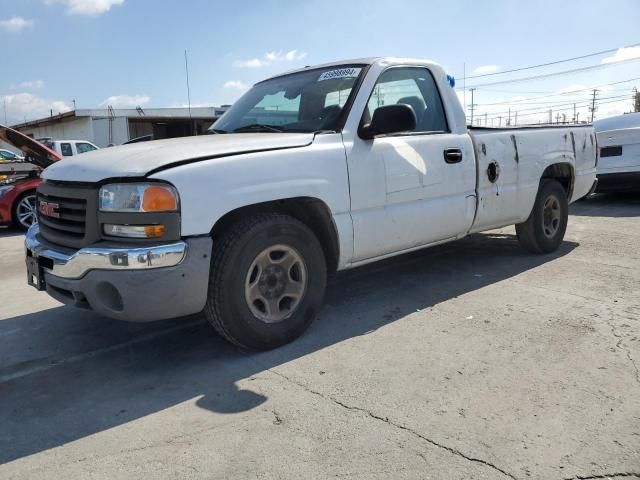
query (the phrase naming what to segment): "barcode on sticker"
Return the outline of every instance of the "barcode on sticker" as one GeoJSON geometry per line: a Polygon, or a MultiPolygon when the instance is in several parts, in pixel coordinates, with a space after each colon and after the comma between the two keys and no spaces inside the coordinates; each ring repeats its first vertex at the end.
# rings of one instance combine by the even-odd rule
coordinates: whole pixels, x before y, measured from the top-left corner
{"type": "Polygon", "coordinates": [[[340,69],[332,70],[322,73],[318,79],[318,81],[331,80],[329,79],[351,78],[356,77],[360,74],[361,68],[344,68],[340,69]]]}

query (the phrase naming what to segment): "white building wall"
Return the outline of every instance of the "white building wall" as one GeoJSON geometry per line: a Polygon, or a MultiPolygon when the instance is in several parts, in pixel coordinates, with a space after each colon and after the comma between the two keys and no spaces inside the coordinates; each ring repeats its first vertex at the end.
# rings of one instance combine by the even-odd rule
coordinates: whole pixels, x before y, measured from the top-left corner
{"type": "Polygon", "coordinates": [[[125,117],[116,117],[111,119],[112,137],[113,138],[109,139],[109,118],[100,117],[100,118],[93,118],[93,138],[91,141],[102,148],[112,145],[119,145],[129,140],[128,123],[128,119],[125,117]]]}
{"type": "Polygon", "coordinates": [[[87,140],[93,142],[93,131],[91,117],[76,117],[60,122],[56,122],[55,124],[38,127],[20,129],[24,134],[32,136],[34,138],[40,138],[49,137],[56,140],[87,140]]]}

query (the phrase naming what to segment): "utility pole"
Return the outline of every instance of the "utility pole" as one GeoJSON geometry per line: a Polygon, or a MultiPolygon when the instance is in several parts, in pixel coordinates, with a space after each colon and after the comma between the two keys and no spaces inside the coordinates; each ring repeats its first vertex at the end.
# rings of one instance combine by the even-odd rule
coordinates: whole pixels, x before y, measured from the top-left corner
{"type": "Polygon", "coordinates": [[[471,96],[471,102],[470,109],[471,107],[470,122],[471,126],[473,126],[474,110],[475,105],[474,102],[474,94],[475,88],[470,88],[471,96]]]}
{"type": "Polygon", "coordinates": [[[573,123],[577,123],[576,105],[574,102],[573,107],[573,123]]]}
{"type": "Polygon", "coordinates": [[[487,112],[485,112],[484,115],[484,126],[487,127],[487,112]]]}
{"type": "Polygon", "coordinates": [[[501,127],[501,124],[502,116],[499,116],[498,118],[499,122],[498,120],[498,126],[501,127]]]}
{"type": "Polygon", "coordinates": [[[549,116],[548,123],[551,124],[553,123],[552,110],[553,109],[549,109],[548,114],[549,112],[549,116]]]}
{"type": "Polygon", "coordinates": [[[466,63],[463,63],[463,105],[465,113],[465,117],[466,115],[466,63]]]}
{"type": "Polygon", "coordinates": [[[74,99],[72,100],[73,104],[73,109],[75,112],[76,108],[76,100],[74,99]]]}
{"type": "Polygon", "coordinates": [[[186,81],[188,101],[188,109],[190,121],[190,129],[193,134],[194,132],[194,128],[191,110],[190,91],[189,76],[188,63],[187,50],[185,49],[184,53],[185,63],[186,81]]]}
{"type": "Polygon", "coordinates": [[[592,105],[590,108],[591,114],[591,124],[594,120],[594,116],[596,109],[596,95],[598,91],[599,90],[595,89],[593,90],[592,105]]]}
{"type": "Polygon", "coordinates": [[[511,108],[509,108],[508,111],[508,115],[507,126],[510,126],[511,124],[511,108]]]}
{"type": "Polygon", "coordinates": [[[633,103],[634,108],[634,112],[640,112],[640,92],[638,92],[637,88],[634,87],[633,91],[634,93],[633,98],[634,102],[633,103]]]}
{"type": "Polygon", "coordinates": [[[558,113],[556,113],[556,124],[559,124],[560,123],[559,118],[560,120],[560,114],[558,113]]]}
{"type": "Polygon", "coordinates": [[[515,120],[514,122],[517,127],[518,116],[518,112],[516,110],[515,115],[515,120]]]}

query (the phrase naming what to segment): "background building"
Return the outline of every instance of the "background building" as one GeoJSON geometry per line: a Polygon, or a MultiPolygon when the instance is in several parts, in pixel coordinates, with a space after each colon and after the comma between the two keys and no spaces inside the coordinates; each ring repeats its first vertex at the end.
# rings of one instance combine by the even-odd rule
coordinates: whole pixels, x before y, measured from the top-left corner
{"type": "Polygon", "coordinates": [[[205,133],[208,127],[224,113],[229,106],[221,107],[192,107],[190,113],[188,108],[172,108],[92,109],[80,109],[15,125],[11,127],[33,138],[51,138],[57,140],[87,140],[101,147],[121,144],[131,139],[152,134],[154,139],[169,138],[205,133]]]}

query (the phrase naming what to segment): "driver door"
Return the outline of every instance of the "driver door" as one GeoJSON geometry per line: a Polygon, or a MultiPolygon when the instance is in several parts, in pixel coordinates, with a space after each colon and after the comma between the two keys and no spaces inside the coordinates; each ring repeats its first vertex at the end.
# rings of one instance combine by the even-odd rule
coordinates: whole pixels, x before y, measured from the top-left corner
{"type": "Polygon", "coordinates": [[[354,263],[462,236],[471,228],[475,207],[475,169],[472,143],[468,134],[450,134],[438,88],[429,70],[421,67],[393,67],[382,72],[373,90],[363,114],[362,123],[368,123],[376,109],[384,105],[403,103],[411,106],[415,113],[417,126],[413,131],[401,132],[365,140],[357,136],[347,154],[351,195],[351,210],[354,232],[354,263]]]}

